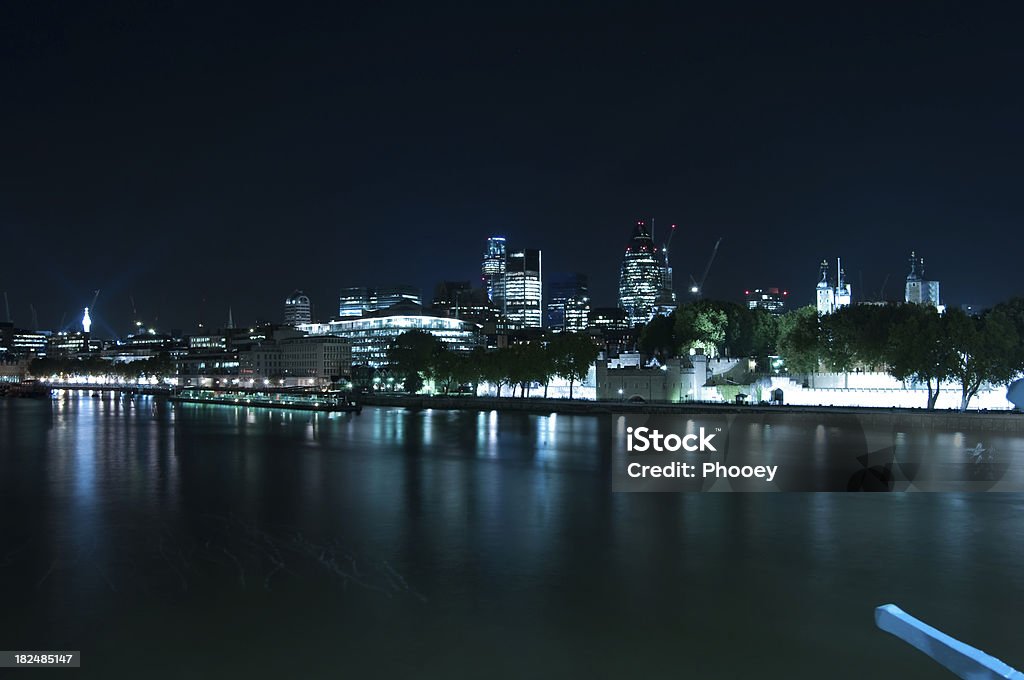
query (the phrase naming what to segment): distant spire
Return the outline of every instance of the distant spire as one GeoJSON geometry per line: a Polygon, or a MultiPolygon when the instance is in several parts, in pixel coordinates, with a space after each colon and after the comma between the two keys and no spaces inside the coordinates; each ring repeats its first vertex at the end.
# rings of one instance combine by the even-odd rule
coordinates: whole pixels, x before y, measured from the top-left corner
{"type": "Polygon", "coordinates": [[[91,328],[92,322],[89,311],[89,307],[84,307],[84,314],[82,320],[82,324],[84,333],[89,334],[91,328]]]}
{"type": "Polygon", "coordinates": [[[233,311],[231,307],[229,307],[228,323],[227,327],[232,330],[235,326],[234,327],[233,315],[233,311]]]}

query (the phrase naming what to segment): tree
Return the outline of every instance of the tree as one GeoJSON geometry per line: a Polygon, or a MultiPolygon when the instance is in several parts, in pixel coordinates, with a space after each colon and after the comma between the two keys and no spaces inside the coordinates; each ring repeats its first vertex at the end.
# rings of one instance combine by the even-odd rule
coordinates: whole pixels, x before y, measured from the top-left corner
{"type": "Polygon", "coordinates": [[[397,374],[403,377],[403,386],[406,391],[413,394],[422,389],[425,377],[429,378],[434,367],[435,355],[442,351],[443,346],[439,340],[429,333],[418,330],[410,330],[399,335],[388,349],[387,354],[389,362],[397,374]]]}
{"type": "Polygon", "coordinates": [[[1024,371],[1024,298],[1020,297],[1016,297],[997,305],[991,310],[991,313],[1003,315],[1009,322],[1013,324],[1017,334],[1018,341],[1012,353],[1011,361],[1017,365],[1018,371],[1024,371]]]}
{"type": "Polygon", "coordinates": [[[819,326],[820,332],[819,340],[823,353],[825,361],[833,371],[844,372],[851,370],[856,362],[860,340],[857,324],[853,314],[844,313],[845,309],[821,317],[819,326]]]}
{"type": "Polygon", "coordinates": [[[497,397],[501,397],[501,391],[502,385],[508,381],[507,358],[508,349],[500,349],[495,351],[484,354],[480,366],[480,375],[486,381],[495,385],[497,397]]]}
{"type": "Polygon", "coordinates": [[[590,337],[584,334],[572,333],[563,333],[556,336],[549,345],[556,373],[568,381],[570,390],[568,398],[573,399],[573,386],[575,382],[582,381],[587,374],[591,365],[599,355],[599,350],[590,337]]]}
{"type": "Polygon", "coordinates": [[[790,373],[810,373],[818,370],[822,355],[822,345],[820,324],[816,308],[809,305],[789,312],[780,319],[779,328],[778,350],[790,373]]]}
{"type": "Polygon", "coordinates": [[[954,354],[951,375],[961,386],[961,411],[965,411],[983,383],[1005,384],[1020,371],[1020,338],[1012,320],[1004,310],[993,310],[980,317],[972,317],[958,309],[947,310],[943,318],[946,324],[946,333],[950,347],[954,354]]]}
{"type": "Polygon", "coordinates": [[[534,382],[544,384],[546,393],[547,384],[556,371],[549,352],[538,342],[530,342],[516,346],[516,357],[521,397],[527,396],[530,385],[534,382]]]}
{"type": "Polygon", "coordinates": [[[450,350],[440,347],[434,353],[430,362],[430,373],[434,376],[435,385],[441,389],[445,395],[449,394],[451,388],[458,386],[459,365],[462,357],[450,350]]]}
{"type": "Polygon", "coordinates": [[[457,364],[456,369],[456,374],[459,385],[466,385],[470,386],[472,395],[476,396],[478,384],[482,380],[486,380],[485,374],[487,357],[486,350],[482,347],[476,347],[467,355],[459,356],[460,360],[457,364]]]}
{"type": "Polygon", "coordinates": [[[683,351],[693,348],[701,350],[709,356],[716,356],[725,342],[728,319],[727,313],[711,302],[702,300],[694,303],[682,305],[676,309],[675,335],[683,351]]]}
{"type": "Polygon", "coordinates": [[[950,377],[954,366],[955,357],[946,333],[945,323],[934,308],[915,305],[906,305],[905,314],[892,328],[885,357],[889,373],[899,380],[912,380],[926,385],[928,390],[927,409],[934,409],[942,382],[950,377]]]}
{"type": "Polygon", "coordinates": [[[679,346],[675,334],[675,318],[674,313],[668,316],[655,315],[642,329],[639,340],[639,349],[646,354],[657,357],[661,361],[676,356],[679,346]]]}

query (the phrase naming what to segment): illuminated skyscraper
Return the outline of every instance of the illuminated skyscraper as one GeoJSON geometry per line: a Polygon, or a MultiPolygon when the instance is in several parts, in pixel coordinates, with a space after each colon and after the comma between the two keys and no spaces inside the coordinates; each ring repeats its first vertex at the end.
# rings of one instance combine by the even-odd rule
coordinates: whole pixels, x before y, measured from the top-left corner
{"type": "Polygon", "coordinates": [[[548,285],[547,321],[546,327],[554,331],[582,332],[587,328],[590,305],[587,276],[579,273],[554,275],[548,285]]]}
{"type": "Polygon", "coordinates": [[[525,328],[539,328],[543,325],[541,251],[536,249],[526,249],[507,254],[504,267],[504,272],[496,289],[496,303],[509,320],[525,328]]]}
{"type": "Polygon", "coordinates": [[[309,298],[302,293],[302,291],[296,290],[285,300],[284,319],[285,324],[294,326],[311,322],[311,304],[309,298]]]}
{"type": "Polygon", "coordinates": [[[653,314],[654,306],[664,288],[667,276],[646,223],[638,220],[630,242],[626,249],[620,270],[619,293],[619,305],[626,313],[628,324],[634,325],[648,322],[653,314]]]}
{"type": "Polygon", "coordinates": [[[488,237],[481,270],[482,274],[481,280],[489,300],[494,301],[496,297],[500,297],[500,291],[496,290],[501,282],[501,278],[505,271],[506,263],[506,239],[502,237],[488,237]]]}

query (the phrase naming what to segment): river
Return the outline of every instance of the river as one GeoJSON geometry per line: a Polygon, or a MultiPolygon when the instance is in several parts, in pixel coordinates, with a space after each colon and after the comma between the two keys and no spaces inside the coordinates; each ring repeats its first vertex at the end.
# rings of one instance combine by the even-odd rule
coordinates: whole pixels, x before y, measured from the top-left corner
{"type": "Polygon", "coordinates": [[[0,650],[82,650],[81,678],[278,678],[397,677],[438,678],[604,677],[655,678],[702,677],[870,678],[947,677],[931,660],[873,627],[873,607],[890,602],[1017,667],[1024,666],[1017,619],[1024,596],[1024,495],[999,493],[776,493],[612,493],[610,480],[611,416],[365,408],[360,416],[170,403],[154,397],[92,399],[84,392],[67,392],[50,401],[0,400],[0,650]]]}

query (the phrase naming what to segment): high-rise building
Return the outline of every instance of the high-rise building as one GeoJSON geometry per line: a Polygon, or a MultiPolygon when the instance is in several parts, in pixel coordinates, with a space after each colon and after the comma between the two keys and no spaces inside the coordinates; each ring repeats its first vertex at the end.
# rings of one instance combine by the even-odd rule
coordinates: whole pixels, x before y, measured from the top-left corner
{"type": "Polygon", "coordinates": [[[649,321],[654,311],[654,307],[664,289],[666,275],[663,262],[659,260],[658,252],[645,221],[638,221],[629,244],[626,248],[620,271],[619,292],[619,306],[626,312],[627,320],[631,326],[649,321]]]}
{"type": "Polygon", "coordinates": [[[504,272],[496,289],[496,297],[495,302],[509,320],[525,328],[541,328],[543,323],[541,251],[536,249],[526,249],[506,254],[504,272]]]}
{"type": "Polygon", "coordinates": [[[905,302],[932,306],[940,311],[944,311],[944,306],[940,304],[939,287],[939,281],[932,281],[924,279],[925,271],[924,258],[916,256],[916,252],[912,252],[909,259],[910,267],[910,272],[907,277],[905,291],[905,302]]]}
{"type": "Polygon", "coordinates": [[[557,274],[549,280],[546,327],[557,332],[561,331],[580,332],[587,328],[590,309],[587,275],[579,273],[557,274]]]}
{"type": "Polygon", "coordinates": [[[481,279],[483,287],[487,294],[488,299],[494,301],[496,297],[501,297],[497,288],[499,286],[506,267],[506,239],[502,237],[488,237],[481,270],[482,275],[481,279]]]}
{"type": "Polygon", "coordinates": [[[284,317],[284,324],[293,326],[311,322],[311,304],[309,298],[303,294],[301,290],[296,290],[285,300],[284,317]]]}
{"type": "Polygon", "coordinates": [[[677,298],[674,287],[673,270],[669,260],[669,246],[675,234],[676,226],[673,224],[668,238],[661,248],[660,253],[662,261],[662,272],[661,285],[658,296],[652,308],[652,314],[666,316],[672,314],[678,306],[677,298]]]}
{"type": "Polygon", "coordinates": [[[342,289],[339,298],[339,309],[338,316],[342,318],[349,317],[359,317],[366,313],[371,307],[370,289],[366,287],[350,287],[342,289]]]}
{"type": "Polygon", "coordinates": [[[749,309],[763,309],[774,315],[780,315],[786,312],[786,303],[788,295],[788,291],[781,291],[777,288],[772,287],[763,289],[759,288],[745,291],[745,297],[747,305],[749,309]]]}
{"type": "Polygon", "coordinates": [[[852,289],[850,284],[845,281],[845,272],[841,266],[841,261],[837,258],[837,275],[836,284],[834,288],[829,280],[828,273],[829,266],[827,261],[823,260],[820,266],[820,279],[816,288],[816,304],[819,315],[830,314],[842,307],[850,305],[852,300],[852,289]]]}
{"type": "Polygon", "coordinates": [[[339,317],[351,317],[362,316],[369,313],[384,310],[396,304],[422,306],[422,299],[418,288],[408,285],[397,285],[386,287],[375,288],[365,287],[353,287],[342,289],[339,299],[339,317]]]}
{"type": "Polygon", "coordinates": [[[375,311],[385,310],[394,305],[402,303],[422,306],[422,296],[418,287],[407,285],[394,285],[396,286],[381,287],[374,290],[374,299],[375,311]]]}

